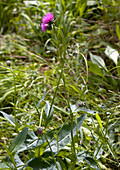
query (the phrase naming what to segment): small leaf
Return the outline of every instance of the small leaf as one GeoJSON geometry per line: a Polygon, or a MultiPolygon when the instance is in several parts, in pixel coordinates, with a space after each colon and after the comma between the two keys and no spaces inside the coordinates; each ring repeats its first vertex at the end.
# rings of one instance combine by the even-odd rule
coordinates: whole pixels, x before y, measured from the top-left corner
{"type": "Polygon", "coordinates": [[[69,116],[70,114],[70,113],[61,108],[57,106],[53,105],[53,107],[60,111],[66,115],[69,116]]]}
{"type": "MultiPolygon", "coordinates": [[[[50,110],[50,105],[49,101],[46,101],[45,113],[46,119],[48,115],[50,110]]],[[[50,113],[50,117],[52,117],[53,110],[53,106],[50,113]]]]}
{"type": "Polygon", "coordinates": [[[99,56],[95,55],[94,55],[91,53],[90,52],[90,57],[92,62],[98,65],[98,67],[103,68],[106,72],[107,70],[104,60],[99,56]]]}
{"type": "Polygon", "coordinates": [[[82,5],[82,2],[79,9],[80,15],[80,17],[82,17],[86,8],[87,4],[87,1],[85,1],[82,5]]]}
{"type": "Polygon", "coordinates": [[[101,119],[98,113],[96,114],[96,118],[98,121],[99,125],[102,131],[102,128],[103,130],[101,119]]]}
{"type": "Polygon", "coordinates": [[[0,113],[2,113],[5,118],[14,126],[15,126],[15,121],[13,117],[9,115],[2,111],[0,111],[0,113]]]}
{"type": "Polygon", "coordinates": [[[53,107],[52,105],[52,109],[50,104],[49,101],[46,101],[45,114],[43,115],[45,122],[45,128],[48,123],[49,123],[53,116],[53,107]]]}
{"type": "Polygon", "coordinates": [[[118,66],[117,69],[118,75],[120,79],[120,60],[119,58],[117,65],[118,66]]]}
{"type": "Polygon", "coordinates": [[[120,57],[118,51],[114,49],[109,46],[108,45],[105,51],[106,56],[113,60],[113,62],[117,65],[118,58],[120,57]]]}
{"type": "Polygon", "coordinates": [[[85,157],[85,158],[89,163],[91,167],[97,169],[95,170],[99,170],[99,168],[96,162],[93,158],[89,157],[85,157]]]}
{"type": "Polygon", "coordinates": [[[43,148],[39,146],[36,148],[35,149],[35,157],[40,157],[43,153],[43,148]]]}
{"type": "Polygon", "coordinates": [[[20,147],[21,144],[23,144],[26,138],[27,132],[28,132],[28,128],[26,127],[22,130],[23,131],[19,133],[17,137],[16,137],[12,143],[9,148],[10,152],[14,153],[18,151],[20,147]]]}
{"type": "Polygon", "coordinates": [[[102,69],[96,64],[91,62],[87,63],[89,64],[89,71],[91,71],[91,72],[100,76],[103,77],[103,74],[104,76],[102,69]]]}
{"type": "Polygon", "coordinates": [[[116,28],[116,32],[119,39],[120,42],[120,29],[117,23],[116,28]]]}
{"type": "Polygon", "coordinates": [[[97,113],[97,112],[93,110],[87,109],[84,107],[79,107],[79,104],[77,103],[73,105],[71,103],[70,106],[73,113],[76,112],[83,112],[88,114],[92,114],[93,115],[97,113]]]}

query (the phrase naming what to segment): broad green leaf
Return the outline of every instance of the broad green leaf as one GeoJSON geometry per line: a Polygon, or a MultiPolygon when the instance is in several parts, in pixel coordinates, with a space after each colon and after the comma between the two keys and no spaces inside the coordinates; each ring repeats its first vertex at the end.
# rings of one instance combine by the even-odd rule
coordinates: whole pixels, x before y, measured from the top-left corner
{"type": "Polygon", "coordinates": [[[40,141],[37,140],[38,138],[34,133],[33,131],[28,131],[27,134],[25,142],[21,145],[17,152],[17,153],[22,152],[26,150],[38,148],[36,147],[43,145],[45,146],[47,144],[45,142],[47,141],[42,137],[43,138],[38,140],[40,141]]]}
{"type": "MultiPolygon", "coordinates": [[[[47,138],[50,143],[51,147],[53,152],[56,152],[57,150],[57,141],[54,137],[54,135],[57,135],[58,139],[59,150],[60,149],[61,149],[69,143],[71,139],[71,123],[67,124],[66,124],[62,126],[57,129],[52,130],[48,130],[46,133],[47,138]]],[[[44,143],[45,145],[44,147],[47,147],[46,151],[49,150],[50,150],[48,144],[46,142],[44,135],[41,137],[43,138],[39,140],[40,141],[36,140],[36,136],[33,140],[31,137],[26,140],[25,145],[21,145],[23,146],[17,151],[20,152],[21,152],[25,150],[37,148],[39,146],[43,147],[42,146],[44,143]]],[[[73,124],[73,133],[74,137],[76,134],[76,130],[78,131],[80,128],[85,117],[85,114],[81,115],[81,116],[77,118],[77,126],[74,120],[73,124]]]]}
{"type": "Polygon", "coordinates": [[[109,46],[108,45],[105,51],[106,56],[113,60],[113,62],[117,65],[118,58],[120,58],[120,56],[117,50],[114,49],[109,46]]]}
{"type": "Polygon", "coordinates": [[[57,157],[57,160],[60,164],[62,170],[67,170],[67,169],[65,162],[61,159],[63,158],[57,157]]]}
{"type": "MultiPolygon", "coordinates": [[[[67,124],[66,124],[62,126],[62,127],[57,130],[58,131],[57,135],[58,139],[58,144],[56,139],[52,140],[52,142],[50,144],[53,151],[53,152],[57,152],[57,147],[59,144],[59,149],[61,149],[69,143],[71,139],[71,123],[67,124]]],[[[81,115],[81,116],[77,118],[77,125],[74,120],[73,125],[73,136],[77,135],[76,134],[76,131],[80,130],[80,128],[84,120],[86,115],[84,114],[81,115]]]]}
{"type": "Polygon", "coordinates": [[[97,64],[90,62],[88,62],[89,66],[89,71],[91,71],[91,72],[100,76],[103,77],[103,75],[104,75],[102,70],[97,64]]]}
{"type": "Polygon", "coordinates": [[[90,54],[90,58],[92,62],[98,65],[98,67],[103,68],[106,72],[107,70],[104,60],[99,56],[95,55],[94,55],[91,53],[90,54]]]}
{"type": "Polygon", "coordinates": [[[33,158],[27,162],[26,166],[25,167],[29,166],[36,170],[43,169],[43,168],[47,169],[55,164],[54,163],[52,156],[52,153],[50,151],[46,151],[45,153],[44,151],[44,155],[43,153],[42,157],[37,158],[33,158]]]}
{"type": "Polygon", "coordinates": [[[39,146],[36,148],[35,149],[35,157],[40,157],[43,153],[43,148],[39,146]]]}
{"type": "Polygon", "coordinates": [[[89,163],[91,167],[97,169],[95,170],[99,170],[99,168],[96,162],[93,158],[89,157],[85,157],[85,158],[89,163]]]}
{"type": "Polygon", "coordinates": [[[27,167],[28,166],[33,168],[35,170],[41,170],[39,169],[43,170],[41,169],[46,170],[46,169],[49,170],[57,170],[57,169],[61,170],[65,170],[67,169],[63,169],[59,161],[56,161],[57,167],[59,168],[56,168],[56,166],[52,157],[52,156],[51,152],[45,152],[42,157],[36,158],[34,158],[27,162],[28,163],[24,166],[27,167]]]}
{"type": "Polygon", "coordinates": [[[15,153],[19,150],[21,144],[23,144],[26,138],[27,132],[28,132],[28,128],[26,127],[21,131],[23,132],[20,132],[16,138],[14,140],[10,146],[9,149],[10,152],[15,153]]]}
{"type": "Polygon", "coordinates": [[[0,111],[0,113],[2,113],[5,118],[14,126],[15,126],[15,121],[13,117],[9,115],[2,111],[0,111]]]}

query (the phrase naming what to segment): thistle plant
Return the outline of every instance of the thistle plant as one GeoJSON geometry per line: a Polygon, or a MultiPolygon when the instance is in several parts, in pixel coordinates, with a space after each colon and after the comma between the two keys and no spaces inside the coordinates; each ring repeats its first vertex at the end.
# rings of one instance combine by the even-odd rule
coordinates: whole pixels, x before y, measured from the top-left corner
{"type": "MultiPolygon", "coordinates": [[[[42,21],[41,25],[42,31],[46,31],[47,29],[51,28],[52,25],[53,31],[52,29],[53,32],[51,33],[56,34],[57,40],[59,42],[59,46],[57,42],[56,46],[57,45],[58,56],[59,54],[61,66],[60,68],[61,70],[60,69],[60,74],[57,85],[51,104],[47,120],[46,119],[45,127],[47,127],[49,119],[49,118],[53,104],[54,104],[54,102],[58,89],[61,79],[62,79],[64,84],[65,90],[66,92],[66,87],[64,73],[64,65],[66,58],[67,47],[67,43],[66,38],[61,30],[62,29],[60,29],[54,25],[51,24],[53,23],[54,15],[51,13],[46,14],[42,19],[42,21]],[[62,50],[59,49],[61,44],[62,44],[62,50]],[[61,43],[60,41],[61,39],[61,43]]],[[[69,99],[67,95],[67,101],[68,107],[70,111],[71,127],[71,138],[72,140],[71,147],[72,155],[73,153],[74,157],[76,157],[75,148],[75,146],[73,134],[73,114],[69,103],[69,99]]],[[[53,41],[55,40],[53,39],[52,39],[53,41]]]]}

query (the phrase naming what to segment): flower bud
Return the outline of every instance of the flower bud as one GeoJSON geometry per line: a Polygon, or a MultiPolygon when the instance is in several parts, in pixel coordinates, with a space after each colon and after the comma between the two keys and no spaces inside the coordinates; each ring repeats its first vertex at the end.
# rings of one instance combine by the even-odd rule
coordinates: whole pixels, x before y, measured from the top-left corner
{"type": "Polygon", "coordinates": [[[37,132],[40,134],[42,134],[43,130],[42,132],[42,127],[38,127],[40,128],[37,128],[37,132]]]}
{"type": "Polygon", "coordinates": [[[6,61],[7,66],[11,67],[9,66],[11,66],[11,61],[9,60],[6,61]]]}

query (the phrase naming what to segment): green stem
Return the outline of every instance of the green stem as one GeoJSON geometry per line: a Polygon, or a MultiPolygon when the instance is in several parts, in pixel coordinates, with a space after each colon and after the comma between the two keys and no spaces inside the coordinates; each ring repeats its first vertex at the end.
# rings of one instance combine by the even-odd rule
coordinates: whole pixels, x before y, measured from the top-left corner
{"type": "Polygon", "coordinates": [[[61,78],[62,78],[63,70],[63,65],[65,64],[62,64],[62,66],[59,79],[57,85],[56,89],[55,90],[53,98],[51,104],[50,108],[47,119],[45,124],[45,128],[46,128],[48,124],[49,118],[53,104],[56,96],[56,92],[57,93],[60,82],[61,78]]]}
{"type": "Polygon", "coordinates": [[[52,154],[53,158],[54,161],[57,169],[59,170],[55,157],[51,147],[46,135],[45,133],[44,136],[45,134],[45,138],[48,144],[52,154]]]}
{"type": "Polygon", "coordinates": [[[41,111],[40,120],[39,127],[41,127],[42,121],[43,109],[43,107],[41,111]]]}
{"type": "Polygon", "coordinates": [[[15,169],[16,170],[17,170],[17,168],[16,164],[14,160],[14,156],[12,155],[10,155],[11,160],[14,165],[15,169]]]}
{"type": "MultiPolygon", "coordinates": [[[[75,157],[76,156],[75,147],[75,145],[73,133],[73,120],[74,122],[73,117],[73,113],[71,109],[69,101],[69,97],[67,95],[67,100],[68,106],[70,110],[71,126],[71,136],[72,142],[71,149],[73,154],[74,152],[75,157]]],[[[65,78],[63,74],[63,80],[64,84],[65,94],[67,94],[66,89],[65,78]]]]}
{"type": "MultiPolygon", "coordinates": [[[[14,102],[14,114],[15,124],[15,128],[17,132],[19,132],[18,129],[18,124],[16,114],[16,88],[15,75],[13,73],[14,85],[14,100],[13,98],[14,102]]],[[[13,69],[12,72],[14,72],[13,69]]],[[[11,67],[11,69],[12,69],[12,68],[11,67]]]]}
{"type": "Polygon", "coordinates": [[[75,146],[73,134],[73,114],[70,110],[71,114],[70,112],[71,118],[71,133],[72,145],[72,154],[73,152],[75,156],[76,155],[75,148],[75,146]]]}
{"type": "MultiPolygon", "coordinates": [[[[53,98],[51,104],[47,119],[45,125],[45,129],[47,126],[49,121],[49,117],[52,109],[52,105],[53,106],[56,95],[56,93],[57,93],[61,78],[62,78],[63,70],[65,58],[66,46],[65,41],[66,43],[64,36],[62,32],[59,28],[53,26],[54,31],[55,30],[58,30],[61,36],[63,41],[64,52],[64,56],[62,59],[62,54],[60,51],[61,61],[62,65],[61,66],[61,71],[60,76],[58,81],[57,86],[55,90],[53,98]]],[[[58,43],[57,46],[58,52],[60,48],[59,47],[60,43],[58,43]]]]}

